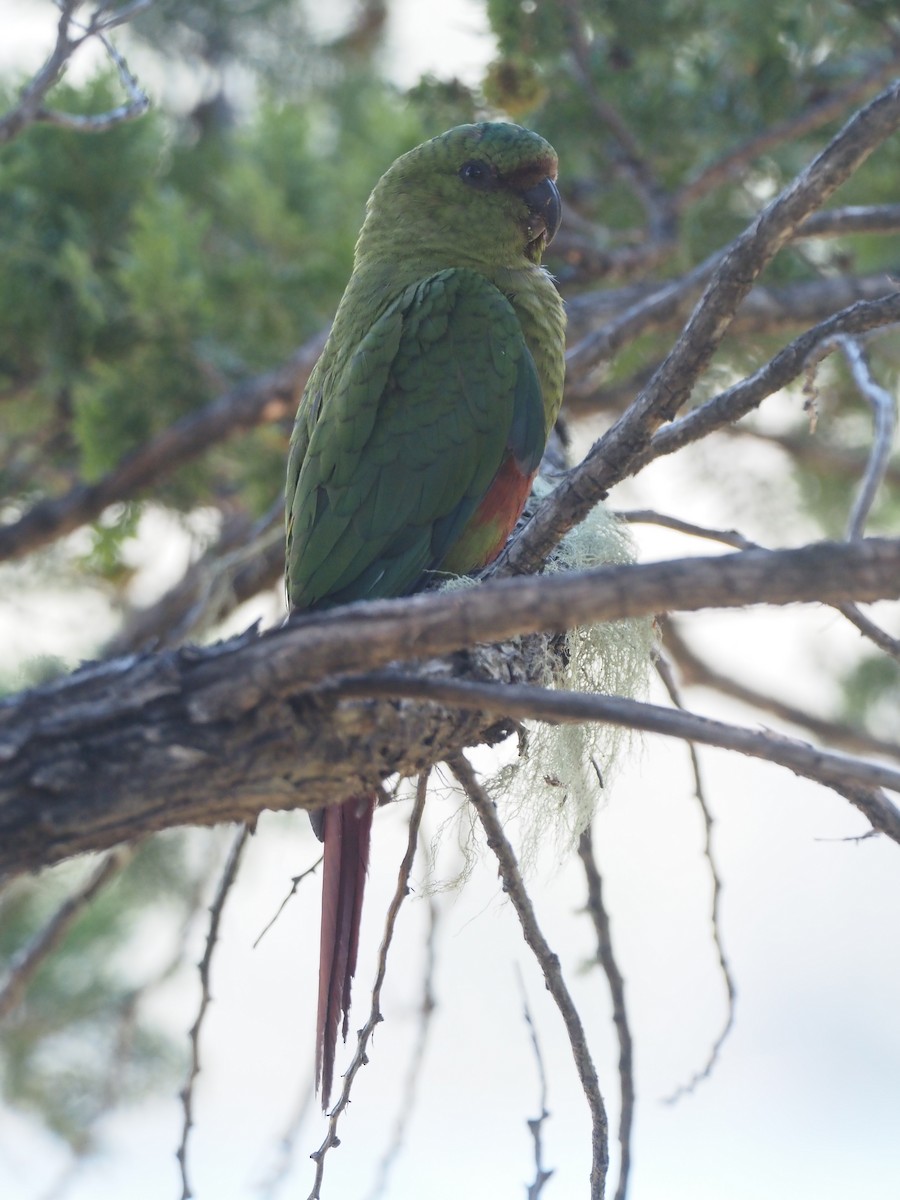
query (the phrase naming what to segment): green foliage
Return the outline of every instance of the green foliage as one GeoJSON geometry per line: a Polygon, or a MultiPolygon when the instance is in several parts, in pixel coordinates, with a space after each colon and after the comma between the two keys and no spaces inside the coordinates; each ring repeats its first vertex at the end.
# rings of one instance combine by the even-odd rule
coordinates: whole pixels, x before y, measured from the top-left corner
{"type": "Polygon", "coordinates": [[[843,683],[844,714],[852,721],[882,731],[885,737],[893,739],[900,724],[900,677],[895,664],[886,655],[865,657],[846,674],[843,683]]]}
{"type": "MultiPolygon", "coordinates": [[[[455,79],[426,78],[404,99],[385,81],[356,38],[316,47],[297,6],[275,0],[248,9],[229,0],[196,0],[191,5],[157,5],[135,26],[138,35],[176,59],[199,54],[210,66],[213,91],[189,112],[161,110],[92,138],[35,125],[3,150],[0,170],[0,395],[14,396],[0,440],[0,484],[11,501],[25,505],[77,478],[96,480],[128,453],[230,387],[283,359],[328,321],[348,273],[366,194],[387,163],[418,140],[477,115],[477,99],[455,79]],[[229,63],[256,73],[256,102],[239,112],[228,93],[229,63]],[[285,60],[288,34],[294,66],[285,60]]],[[[758,5],[599,0],[575,6],[492,0],[487,6],[501,55],[488,68],[483,93],[492,108],[539,127],[560,150],[565,188],[584,216],[611,230],[635,227],[634,193],[613,166],[591,95],[618,110],[667,186],[682,182],[724,151],[806,104],[858,70],[849,47],[877,49],[877,25],[857,8],[761,0],[758,5]]],[[[285,440],[269,430],[217,450],[167,481],[157,498],[183,511],[220,494],[243,494],[256,512],[277,496],[285,440]]],[[[778,148],[737,185],[715,191],[685,212],[674,269],[683,269],[732,238],[757,208],[759,193],[774,190],[809,157],[812,144],[796,138],[778,148]]],[[[53,103],[73,111],[99,111],[116,103],[116,84],[104,75],[82,89],[58,88],[53,103]]],[[[855,186],[868,201],[894,198],[897,148],[880,156],[855,186]]],[[[780,255],[771,278],[813,278],[816,270],[799,251],[780,255]]],[[[860,269],[877,269],[871,238],[845,250],[860,257],[860,269]]]]}
{"type": "MultiPolygon", "coordinates": [[[[24,431],[67,421],[73,386],[90,362],[114,352],[123,334],[113,276],[116,257],[127,239],[132,211],[150,193],[161,148],[158,123],[150,120],[111,130],[99,138],[79,138],[58,129],[36,126],[11,144],[0,158],[0,259],[5,265],[0,277],[0,390],[16,396],[13,428],[24,431]]],[[[82,93],[63,88],[59,101],[71,110],[103,108],[111,103],[112,92],[106,80],[98,80],[82,93]]],[[[29,491],[40,481],[28,479],[29,491]]]]}
{"type": "MultiPolygon", "coordinates": [[[[697,0],[592,0],[579,5],[535,4],[518,0],[490,0],[488,11],[512,80],[519,80],[516,63],[524,59],[542,76],[541,102],[528,118],[558,148],[568,184],[577,183],[585,211],[606,226],[625,228],[635,225],[634,196],[610,168],[609,143],[575,63],[582,58],[591,89],[619,114],[668,187],[677,186],[727,150],[789,116],[857,72],[859,48],[865,44],[871,54],[879,49],[876,26],[841,3],[797,4],[789,0],[763,0],[751,6],[736,0],[714,5],[697,0]],[[582,16],[582,37],[575,36],[574,13],[582,16]]],[[[818,129],[812,142],[790,139],[767,161],[767,175],[776,188],[806,162],[823,137],[818,129]]],[[[710,230],[708,238],[692,240],[685,246],[693,256],[719,245],[718,230],[710,230]]],[[[699,217],[696,230],[707,230],[707,222],[699,217]]],[[[500,73],[500,65],[493,65],[492,83],[500,73]]],[[[714,202],[722,208],[721,191],[714,202]]]]}
{"type": "MultiPolygon", "coordinates": [[[[371,183],[395,156],[423,137],[422,127],[393,90],[374,77],[339,78],[329,91],[303,104],[267,99],[239,126],[196,143],[188,126],[159,114],[88,139],[54,128],[32,127],[11,145],[0,167],[0,255],[11,265],[0,281],[0,389],[20,397],[9,432],[19,435],[54,429],[53,454],[15,472],[8,461],[6,482],[18,485],[9,498],[28,501],[57,488],[58,470],[90,480],[99,478],[124,455],[241,380],[282,360],[328,320],[350,269],[355,238],[371,183]]],[[[270,489],[253,507],[267,507],[278,492],[286,441],[257,435],[238,450],[226,451],[178,476],[162,493],[168,503],[187,510],[222,488],[230,491],[267,474],[270,489]]],[[[78,105],[96,111],[111,104],[110,84],[102,79],[76,98],[78,105]]],[[[59,105],[75,108],[76,93],[62,92],[59,105]]]]}

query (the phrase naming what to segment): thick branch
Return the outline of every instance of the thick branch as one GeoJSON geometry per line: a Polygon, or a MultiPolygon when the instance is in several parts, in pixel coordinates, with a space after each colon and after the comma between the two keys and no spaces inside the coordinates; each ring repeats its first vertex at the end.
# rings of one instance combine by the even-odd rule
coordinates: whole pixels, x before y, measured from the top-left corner
{"type": "MultiPolygon", "coordinates": [[[[28,869],[175,825],[251,819],[264,808],[319,807],[376,784],[391,773],[412,774],[478,741],[497,741],[505,732],[488,718],[402,702],[342,701],[328,683],[336,674],[368,671],[390,663],[450,654],[477,643],[658,611],[771,603],[892,599],[900,595],[899,539],[742,553],[502,581],[450,592],[356,605],[304,617],[259,637],[252,632],[218,646],[119,659],[95,666],[0,704],[0,872],[28,869]]],[[[425,671],[504,682],[528,682],[534,669],[526,647],[506,644],[427,666],[425,671]]]]}

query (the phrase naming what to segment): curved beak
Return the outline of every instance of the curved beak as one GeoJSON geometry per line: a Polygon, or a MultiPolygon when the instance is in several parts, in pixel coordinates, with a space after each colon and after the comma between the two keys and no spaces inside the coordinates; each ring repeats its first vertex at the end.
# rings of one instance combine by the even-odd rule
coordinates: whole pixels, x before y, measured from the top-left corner
{"type": "Polygon", "coordinates": [[[535,242],[540,239],[541,249],[550,243],[558,230],[561,219],[561,201],[559,192],[554,181],[548,177],[521,193],[532,217],[529,227],[530,240],[535,242]]]}

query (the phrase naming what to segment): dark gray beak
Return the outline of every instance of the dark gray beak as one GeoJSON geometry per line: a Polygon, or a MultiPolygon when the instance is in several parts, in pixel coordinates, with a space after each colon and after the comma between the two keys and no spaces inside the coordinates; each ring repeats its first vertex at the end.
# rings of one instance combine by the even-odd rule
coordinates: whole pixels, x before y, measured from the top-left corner
{"type": "Polygon", "coordinates": [[[522,193],[522,197],[534,219],[534,232],[536,237],[544,233],[544,245],[549,244],[558,230],[561,219],[561,198],[555,182],[551,178],[547,178],[522,193]]]}

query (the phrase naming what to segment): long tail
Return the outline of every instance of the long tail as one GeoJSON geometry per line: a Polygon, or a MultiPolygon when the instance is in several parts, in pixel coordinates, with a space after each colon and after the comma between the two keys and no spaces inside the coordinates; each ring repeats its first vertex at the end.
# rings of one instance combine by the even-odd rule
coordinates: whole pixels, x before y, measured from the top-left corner
{"type": "Polygon", "coordinates": [[[364,888],[368,862],[372,818],[376,801],[374,793],[353,797],[342,804],[328,807],[314,826],[324,844],[324,855],[316,1055],[316,1083],[321,1092],[323,1112],[328,1110],[333,1079],[339,1016],[343,1014],[343,1039],[347,1037],[351,987],[356,965],[364,888]]]}

